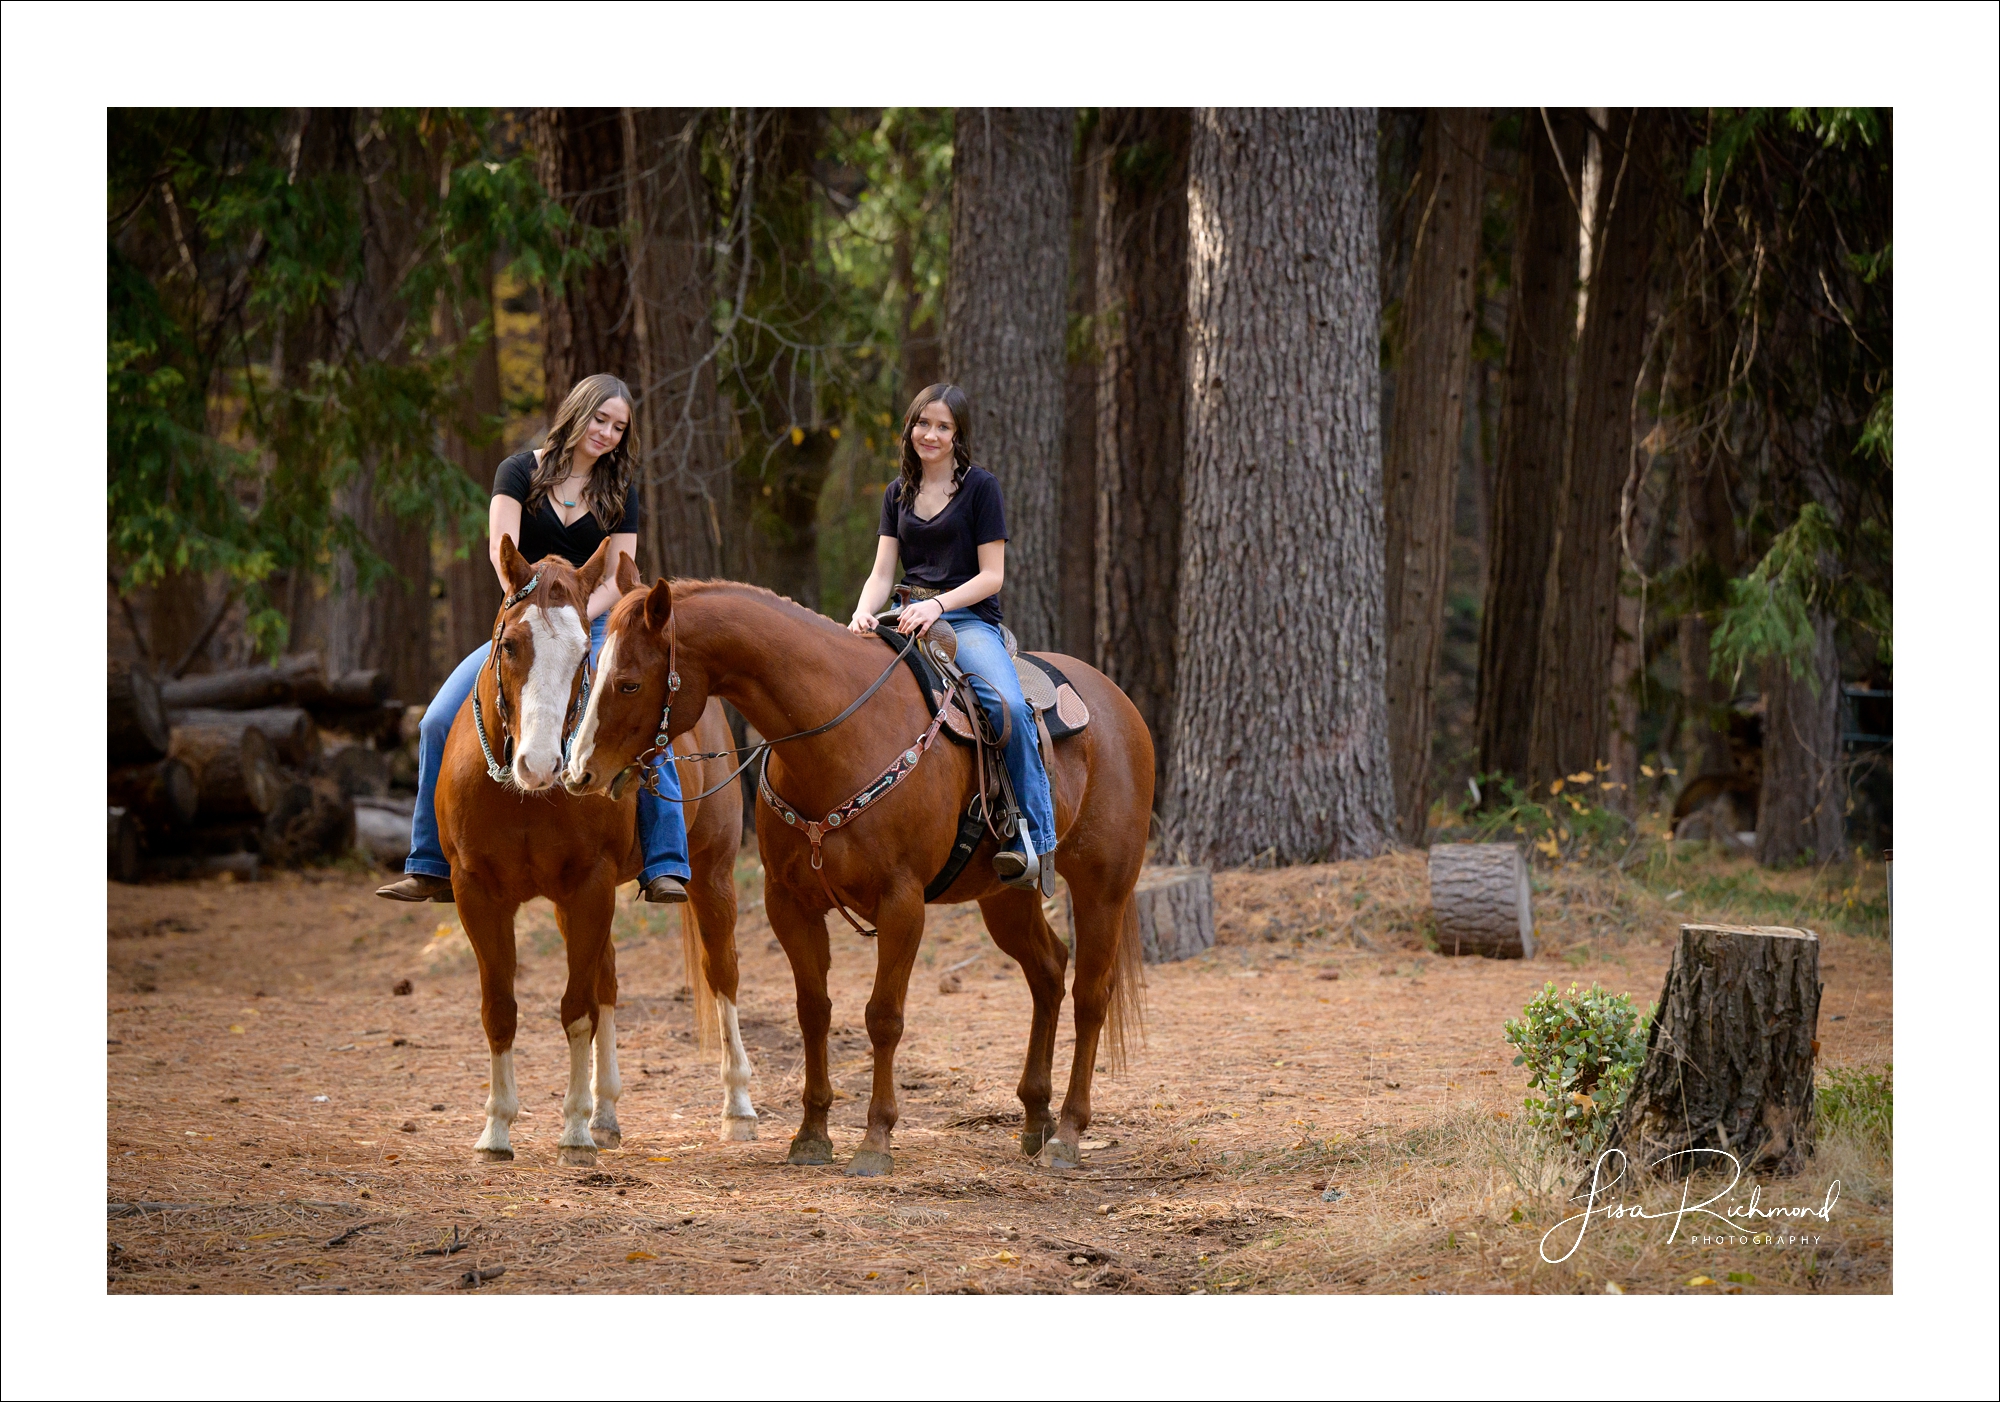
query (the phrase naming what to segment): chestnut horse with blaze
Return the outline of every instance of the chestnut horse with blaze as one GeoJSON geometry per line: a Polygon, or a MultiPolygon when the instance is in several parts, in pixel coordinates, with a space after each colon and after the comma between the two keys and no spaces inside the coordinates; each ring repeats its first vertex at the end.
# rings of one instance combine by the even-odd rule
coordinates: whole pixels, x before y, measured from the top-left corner
{"type": "MultiPolygon", "coordinates": [[[[500,556],[511,589],[496,619],[494,646],[448,736],[436,791],[438,826],[460,918],[478,959],[482,1020],[492,1058],[485,1127],[474,1148],[484,1160],[513,1159],[509,1130],[520,1109],[512,1052],[517,1029],[515,915],[522,903],[539,896],[551,899],[567,954],[568,978],[559,1009],[571,1056],[558,1156],[564,1164],[591,1164],[598,1149],[620,1144],[615,1020],[618,986],[611,932],[617,886],[638,876],[643,862],[636,820],[636,796],[578,795],[558,786],[569,725],[586,684],[587,601],[601,581],[608,542],[580,569],[553,555],[532,566],[505,537],[500,556]]],[[[682,929],[689,970],[703,965],[718,1006],[696,1005],[705,1043],[722,1033],[723,1138],[754,1139],[755,1114],[747,1094],[751,1068],[737,1032],[734,862],[741,840],[741,801],[733,789],[723,798],[686,805],[692,876],[682,929]]],[[[681,750],[724,748],[731,738],[718,704],[689,710],[690,737],[681,750]]],[[[727,766],[679,761],[683,792],[694,794],[727,774],[727,766]]]]}
{"type": "MultiPolygon", "coordinates": [[[[692,727],[712,696],[726,697],[772,743],[764,772],[771,789],[795,814],[825,816],[902,765],[901,779],[848,822],[819,824],[820,847],[763,801],[757,817],[767,915],[794,972],[805,1059],[804,1114],[787,1162],[818,1165],[833,1161],[826,1120],[832,1097],[828,1068],[829,893],[878,925],[876,974],[865,1020],[875,1056],[866,1137],[846,1172],[866,1176],[891,1171],[890,1135],[898,1116],[893,1059],[902,1032],[907,989],[924,927],[927,883],[944,867],[975,780],[973,753],[954,744],[929,744],[936,731],[916,680],[883,646],[765,590],[726,581],[659,581],[647,589],[622,561],[599,674],[564,777],[570,787],[603,791],[657,740],[692,727]],[[791,737],[840,716],[886,668],[892,671],[875,695],[823,733],[791,737]]],[[[1152,740],[1137,710],[1108,678],[1081,660],[1044,653],[1057,663],[1090,708],[1089,726],[1055,744],[1051,780],[1058,834],[1056,868],[1069,884],[1073,907],[1075,1052],[1059,1122],[1050,1115],[1052,1060],[1068,952],[1046,921],[1037,891],[1004,887],[992,873],[990,834],[938,901],[947,904],[977,901],[993,941],[1024,970],[1034,1005],[1019,1096],[1026,1112],[1021,1148],[1046,1166],[1074,1166],[1081,1133],[1090,1123],[1090,1088],[1103,1034],[1113,1057],[1123,1057],[1126,1023],[1140,1011],[1140,941],[1133,896],[1149,833],[1154,765],[1152,740]]]]}

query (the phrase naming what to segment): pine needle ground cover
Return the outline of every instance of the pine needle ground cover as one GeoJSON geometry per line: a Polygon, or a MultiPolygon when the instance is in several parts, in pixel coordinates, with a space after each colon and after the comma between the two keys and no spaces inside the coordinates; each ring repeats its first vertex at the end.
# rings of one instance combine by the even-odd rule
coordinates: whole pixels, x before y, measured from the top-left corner
{"type": "MultiPolygon", "coordinates": [[[[554,1011],[564,977],[561,947],[546,902],[526,908],[519,923],[522,1115],[512,1165],[473,1160],[488,1070],[471,955],[449,907],[393,907],[372,899],[373,874],[341,867],[256,881],[109,888],[107,1290],[113,1293],[770,1292],[1868,1292],[1891,1288],[1891,962],[1880,866],[1778,873],[1693,847],[1667,858],[1536,870],[1537,960],[1444,959],[1429,949],[1424,856],[1216,875],[1218,946],[1200,959],[1148,970],[1148,1041],[1125,1074],[1101,1078],[1081,1171],[1052,1177],[1018,1156],[1016,1083],[1029,1014],[1024,982],[983,935],[974,908],[932,909],[901,1051],[896,1175],[866,1182],[779,1162],[797,1118],[801,1060],[788,970],[758,909],[754,856],[742,865],[743,1024],[763,1126],[755,1144],[716,1143],[720,1082],[684,998],[677,919],[644,906],[619,906],[624,1145],[590,1169],[558,1168],[554,1148],[566,1059],[554,1011]],[[1817,1205],[1841,1182],[1828,1219],[1792,1218],[1761,1232],[1722,1232],[1652,1220],[1594,1220],[1570,1252],[1579,1160],[1532,1126],[1504,1026],[1548,983],[1598,985],[1643,1007],[1656,997],[1682,919],[1805,924],[1823,935],[1819,1153],[1802,1175],[1761,1184],[1761,1207],[1817,1205]],[[938,975],[975,954],[948,995],[938,975]]],[[[875,952],[843,926],[834,938],[834,1142],[842,1159],[860,1142],[871,1062],[862,1018],[875,952]]],[[[1654,1208],[1680,1199],[1676,1185],[1626,1197],[1654,1208]]]]}

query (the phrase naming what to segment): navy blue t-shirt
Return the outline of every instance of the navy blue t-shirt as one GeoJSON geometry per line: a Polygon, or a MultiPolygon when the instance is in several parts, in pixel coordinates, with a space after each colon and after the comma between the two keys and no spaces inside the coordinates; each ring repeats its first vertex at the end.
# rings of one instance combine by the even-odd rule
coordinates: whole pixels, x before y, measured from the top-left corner
{"type": "Polygon", "coordinates": [[[637,534],[640,528],[639,492],[635,484],[628,484],[621,521],[608,530],[590,510],[565,526],[548,497],[532,512],[525,506],[536,461],[531,448],[508,457],[498,466],[492,495],[509,497],[523,503],[523,513],[517,549],[531,565],[550,555],[560,556],[581,569],[608,534],[637,534]]]}
{"type": "MultiPolygon", "coordinates": [[[[896,539],[904,571],[903,583],[946,592],[970,581],[978,574],[977,546],[1008,539],[1001,493],[996,477],[978,466],[970,466],[957,490],[936,515],[927,521],[902,505],[900,477],[885,488],[879,535],[896,539]]],[[[997,626],[1003,621],[999,592],[972,606],[973,614],[997,626]]]]}

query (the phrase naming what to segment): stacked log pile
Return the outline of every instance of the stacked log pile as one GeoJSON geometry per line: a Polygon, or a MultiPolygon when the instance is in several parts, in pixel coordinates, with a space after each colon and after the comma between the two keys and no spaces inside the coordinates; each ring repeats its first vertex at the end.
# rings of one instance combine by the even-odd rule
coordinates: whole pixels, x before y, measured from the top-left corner
{"type": "Polygon", "coordinates": [[[146,870],[178,875],[211,868],[241,871],[258,865],[291,866],[337,856],[356,846],[355,800],[386,801],[392,779],[411,767],[401,752],[408,736],[405,704],[388,696],[388,678],[373,670],[328,677],[319,654],[305,652],[268,665],[162,681],[137,666],[112,661],[108,676],[108,867],[113,880],[135,880],[146,870]]]}

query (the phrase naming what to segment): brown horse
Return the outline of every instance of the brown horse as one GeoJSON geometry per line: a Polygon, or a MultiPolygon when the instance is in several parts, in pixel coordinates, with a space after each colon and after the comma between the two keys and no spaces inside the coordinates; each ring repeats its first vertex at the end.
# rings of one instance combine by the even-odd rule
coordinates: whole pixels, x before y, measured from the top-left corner
{"type": "MultiPolygon", "coordinates": [[[[593,1164],[598,1146],[617,1147],[621,1136],[615,1109],[621,1086],[616,1056],[615,1011],[618,989],[611,929],[617,885],[638,876],[642,864],[633,793],[621,798],[572,795],[556,785],[563,760],[566,721],[575,710],[589,646],[584,607],[602,578],[606,544],[580,569],[553,555],[533,566],[503,537],[500,556],[511,588],[497,618],[493,654],[449,733],[436,792],[439,831],[461,920],[478,959],[482,1017],[492,1059],[485,1128],[474,1147],[487,1160],[511,1160],[510,1127],[520,1110],[512,1054],[517,1022],[514,919],[520,904],[540,895],[553,900],[569,969],[559,1013],[569,1042],[570,1071],[558,1157],[565,1164],[593,1164]]],[[[733,792],[726,798],[686,805],[692,875],[682,929],[691,985],[701,993],[700,965],[720,1007],[695,999],[704,1042],[712,1041],[717,1012],[725,1032],[723,1138],[754,1139],[755,1115],[746,1092],[751,1072],[733,1017],[737,982],[733,864],[741,841],[741,802],[733,792]]],[[[691,732],[681,750],[725,748],[731,736],[718,704],[688,711],[691,732]]],[[[684,793],[695,794],[728,773],[725,765],[677,761],[684,793]]]]}
{"type": "MultiPolygon", "coordinates": [[[[1051,781],[1058,827],[1057,869],[1069,884],[1074,915],[1076,1048],[1059,1124],[1050,1120],[1051,1064],[1068,955],[1046,921],[1037,892],[1002,886],[991,871],[994,840],[988,836],[939,902],[977,901],[995,943],[1022,966],[1034,1001],[1020,1096],[1026,1114],[1021,1148],[1044,1164],[1073,1166],[1080,1134],[1090,1121],[1090,1089],[1102,1031],[1122,1056],[1125,1021],[1138,1013],[1140,945],[1132,893],[1144,860],[1153,787],[1153,746],[1141,716],[1110,680],[1080,660],[1052,655],[1091,709],[1090,726],[1057,745],[1051,781]]],[[[622,565],[596,687],[564,777],[574,787],[603,790],[664,730],[671,735],[691,725],[711,695],[727,697],[762,735],[776,738],[825,723],[863,693],[893,659],[883,646],[759,588],[724,581],[656,583],[647,589],[622,565]]],[[[829,1164],[828,992],[827,888],[879,926],[876,978],[865,1016],[875,1058],[866,1138],[846,1172],[865,1176],[891,1171],[890,1135],[897,1118],[893,1056],[902,1032],[906,992],[924,925],[926,885],[945,863],[974,778],[970,752],[938,743],[869,811],[825,833],[822,871],[815,870],[808,838],[763,802],[757,807],[767,913],[794,972],[805,1051],[804,1116],[787,1158],[793,1164],[829,1164]]],[[[885,686],[850,717],[825,733],[774,745],[768,761],[768,783],[796,815],[828,815],[917,745],[931,720],[914,678],[898,663],[885,686]]]]}

